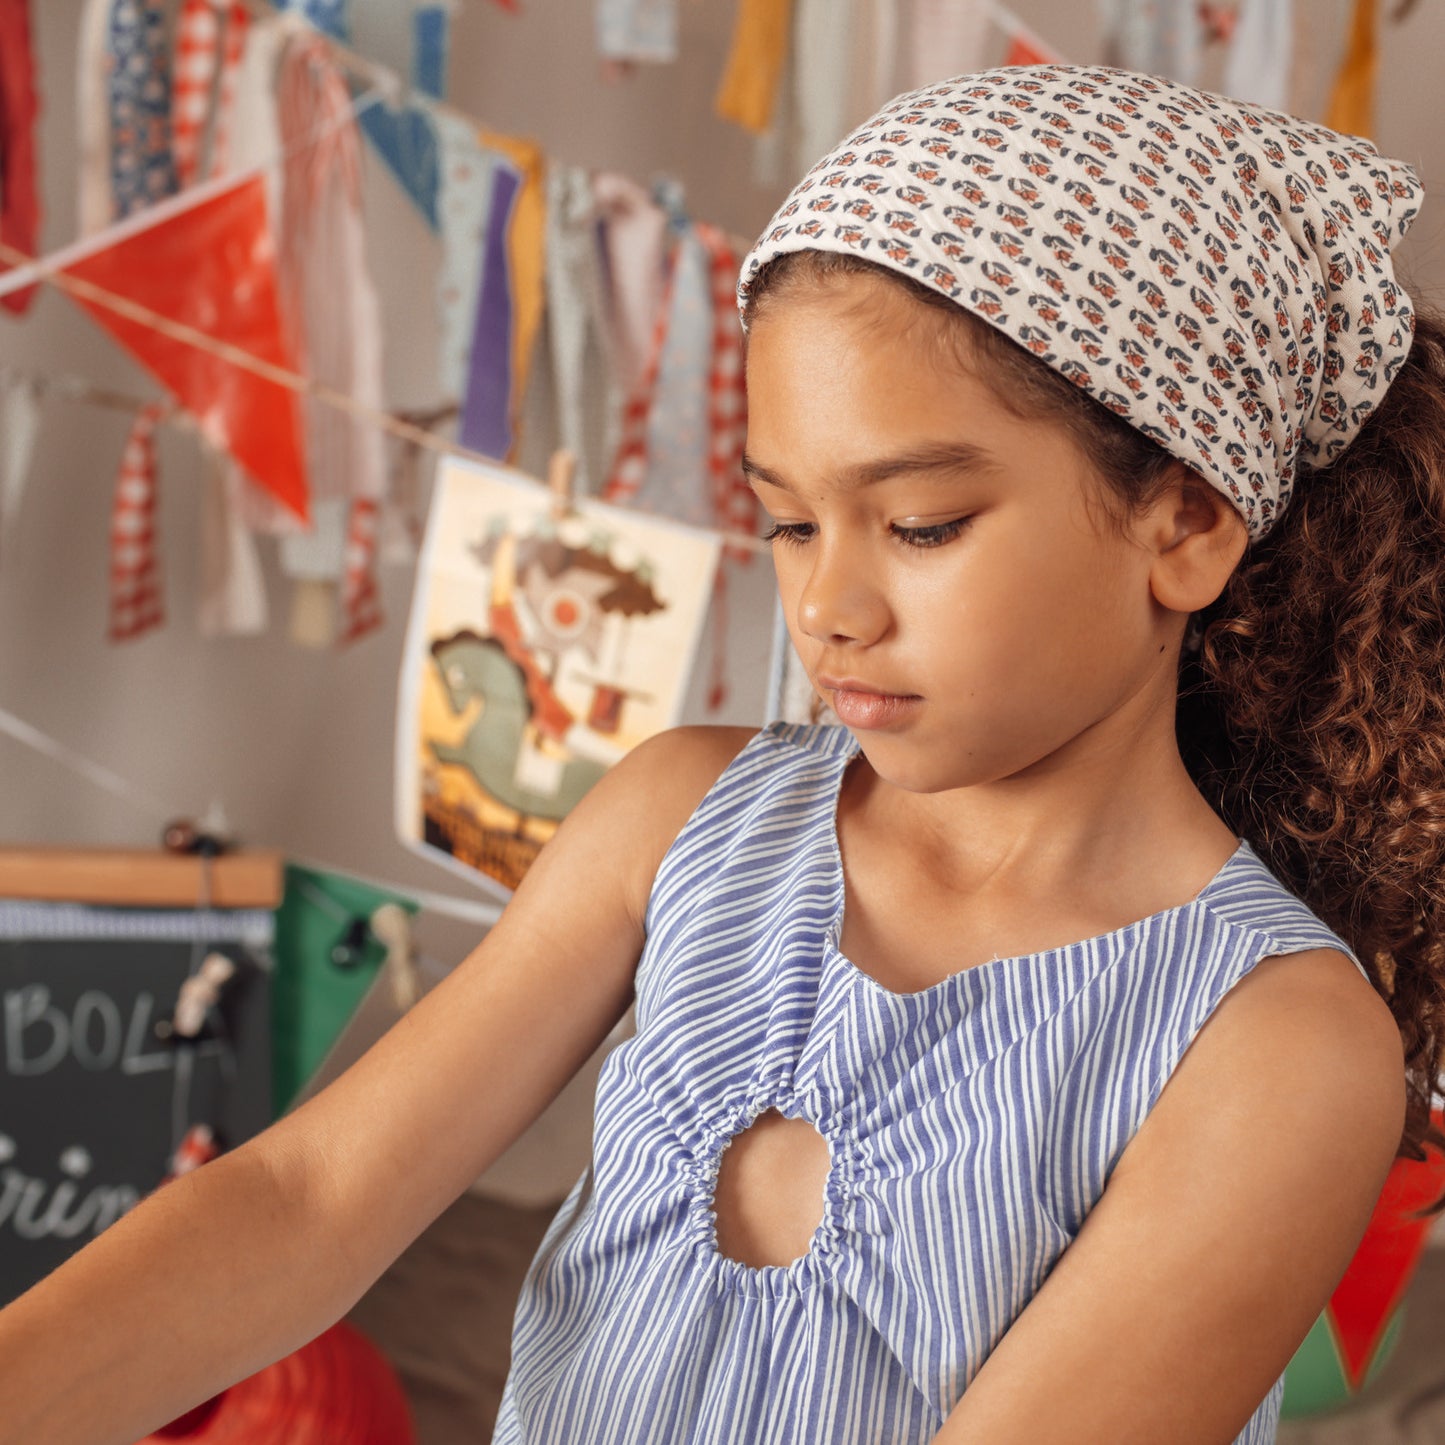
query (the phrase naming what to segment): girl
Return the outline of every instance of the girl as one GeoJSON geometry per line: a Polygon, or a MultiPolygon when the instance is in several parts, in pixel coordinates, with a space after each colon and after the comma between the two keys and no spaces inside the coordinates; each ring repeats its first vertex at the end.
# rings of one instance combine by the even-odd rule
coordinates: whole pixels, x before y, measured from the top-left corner
{"type": "Polygon", "coordinates": [[[1346,1267],[1396,1151],[1420,1155],[1442,1037],[1441,562],[1445,539],[1445,332],[1415,317],[1389,259],[1419,200],[1414,174],[1356,139],[1147,76],[1054,66],[971,75],[895,100],[807,175],[745,263],[750,476],[773,521],[779,590],[802,662],[845,726],[679,730],[638,748],[573,813],[477,951],[335,1085],[249,1145],[165,1188],[0,1316],[0,1441],[127,1442],[325,1328],[551,1099],[636,998],[638,1033],[610,1054],[599,1086],[593,1158],[541,1245],[520,1303],[497,1442],[1262,1442],[1274,1439],[1283,1369],[1346,1267]]]}

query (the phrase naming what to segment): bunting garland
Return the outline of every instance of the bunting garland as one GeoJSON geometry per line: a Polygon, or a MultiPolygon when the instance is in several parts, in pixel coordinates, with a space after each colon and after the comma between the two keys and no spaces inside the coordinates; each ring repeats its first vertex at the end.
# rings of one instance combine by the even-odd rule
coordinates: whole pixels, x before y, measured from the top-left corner
{"type": "MultiPolygon", "coordinates": [[[[82,304],[174,394],[172,403],[198,418],[208,443],[228,450],[245,471],[218,460],[206,498],[206,578],[201,629],[211,635],[264,626],[265,601],[249,529],[264,510],[258,487],[314,528],[301,533],[274,508],[265,530],[282,531],[283,563],[294,576],[333,586],[342,641],[365,635],[382,622],[375,562],[389,519],[381,429],[380,337],[375,295],[364,276],[356,99],[335,61],[348,53],[289,18],[275,48],[247,43],[273,22],[255,23],[251,0],[179,0],[173,46],[163,31],[167,0],[87,0],[84,30],[108,47],[105,126],[82,131],[82,151],[103,164],[106,224],[225,170],[234,146],[270,173],[268,144],[251,132],[275,105],[240,91],[271,81],[261,51],[278,60],[285,202],[268,209],[262,173],[214,190],[63,269],[66,274],[141,307],[150,320],[97,297],[82,304]],[[223,359],[227,347],[317,386],[303,408],[289,384],[223,359]],[[321,306],[315,276],[346,304],[321,306]],[[270,233],[279,216],[280,255],[270,233]],[[241,276],[239,257],[258,268],[241,276]]],[[[547,297],[562,438],[581,456],[585,348],[594,338],[604,353],[608,385],[627,384],[625,406],[608,407],[606,495],[692,518],[730,535],[729,561],[750,559],[757,507],[739,467],[747,408],[733,293],[739,250],[719,228],[683,220],[678,203],[620,177],[549,167],[536,145],[486,130],[419,96],[442,158],[466,158],[468,187],[452,189],[438,166],[437,211],[458,203],[452,258],[486,262],[454,272],[441,296],[444,372],[456,378],[462,447],[510,460],[518,447],[521,404],[547,297]]],[[[886,15],[896,28],[898,0],[743,0],[718,107],[754,129],[777,124],[778,89],[790,52],[796,54],[800,121],[819,133],[838,130],[852,17],[886,15]]],[[[152,525],[129,532],[128,598],[116,595],[114,636],[139,635],[164,615],[154,545],[154,431],[165,411],[138,416],[125,467],[128,526],[146,515],[152,525]],[[149,566],[131,542],[151,545],[149,566]]],[[[996,6],[912,0],[914,60],[990,20],[1004,28],[1014,60],[1032,57],[1033,39],[996,6]]],[[[598,0],[630,39],[633,57],[676,53],[675,0],[598,0]]],[[[414,5],[413,83],[439,91],[444,77],[446,6],[414,5]]],[[[356,0],[292,0],[310,24],[349,42],[356,0]]],[[[723,696],[720,649],[710,701],[723,696]]]]}

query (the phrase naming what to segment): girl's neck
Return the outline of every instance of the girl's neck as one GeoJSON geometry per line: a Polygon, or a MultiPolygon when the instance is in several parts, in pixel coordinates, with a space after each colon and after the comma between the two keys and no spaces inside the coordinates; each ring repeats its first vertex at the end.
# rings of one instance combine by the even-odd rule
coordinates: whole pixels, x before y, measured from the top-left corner
{"type": "Polygon", "coordinates": [[[1193,785],[1174,741],[1172,707],[1141,707],[1134,718],[1114,716],[1019,776],[945,792],[917,793],[893,786],[860,758],[844,781],[838,809],[838,836],[851,890],[864,885],[860,872],[896,860],[886,873],[911,878],[910,889],[1002,917],[1049,899],[1086,919],[1114,918],[1113,927],[1191,899],[1220,869],[1239,842],[1193,785]]]}

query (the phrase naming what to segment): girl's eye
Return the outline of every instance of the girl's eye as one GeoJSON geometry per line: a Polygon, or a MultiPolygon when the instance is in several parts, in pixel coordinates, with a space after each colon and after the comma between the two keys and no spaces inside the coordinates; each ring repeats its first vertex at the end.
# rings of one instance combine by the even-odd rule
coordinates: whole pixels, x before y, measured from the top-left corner
{"type": "Polygon", "coordinates": [[[774,522],[769,530],[763,535],[762,540],[772,543],[780,541],[793,544],[800,544],[810,540],[813,532],[812,524],[804,523],[788,523],[774,522]]]}
{"type": "Polygon", "coordinates": [[[895,524],[890,528],[894,535],[907,546],[923,548],[940,546],[956,538],[966,527],[971,518],[961,517],[947,522],[920,527],[903,527],[895,524]]]}

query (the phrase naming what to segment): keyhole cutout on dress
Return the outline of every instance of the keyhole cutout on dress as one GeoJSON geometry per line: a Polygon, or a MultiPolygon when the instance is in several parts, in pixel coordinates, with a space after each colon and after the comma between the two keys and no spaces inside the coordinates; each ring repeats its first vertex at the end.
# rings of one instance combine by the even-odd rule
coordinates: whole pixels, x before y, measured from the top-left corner
{"type": "Polygon", "coordinates": [[[723,1255],[751,1266],[785,1265],[807,1253],[823,1214],[824,1188],[831,1161],[828,1143],[811,1123],[802,1119],[789,1119],[770,1109],[728,1142],[721,1155],[714,1196],[718,1250],[723,1255]]]}

